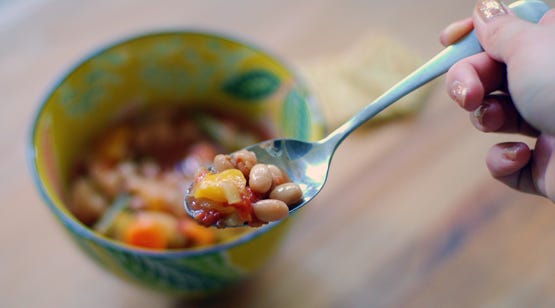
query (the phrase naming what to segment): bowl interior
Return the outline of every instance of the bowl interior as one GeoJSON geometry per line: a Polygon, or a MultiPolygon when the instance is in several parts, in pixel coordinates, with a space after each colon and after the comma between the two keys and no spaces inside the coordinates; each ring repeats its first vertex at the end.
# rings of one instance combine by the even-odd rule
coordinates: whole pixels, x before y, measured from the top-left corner
{"type": "Polygon", "coordinates": [[[79,229],[88,238],[98,238],[94,233],[85,229],[69,212],[64,203],[72,163],[94,135],[116,117],[130,109],[153,104],[175,104],[228,111],[246,117],[251,121],[263,123],[271,134],[308,140],[320,138],[323,134],[323,122],[304,86],[290,69],[267,53],[249,45],[218,35],[194,32],[171,32],[146,35],[119,42],[96,52],[77,65],[59,81],[45,99],[37,114],[32,131],[30,156],[31,166],[38,186],[46,201],[66,226],[79,229]]]}

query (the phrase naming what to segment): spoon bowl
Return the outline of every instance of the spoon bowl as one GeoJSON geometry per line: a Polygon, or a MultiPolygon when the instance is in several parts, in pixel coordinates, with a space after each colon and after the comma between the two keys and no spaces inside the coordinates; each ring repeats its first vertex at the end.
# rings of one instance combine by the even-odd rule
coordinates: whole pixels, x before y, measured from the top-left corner
{"type": "Polygon", "coordinates": [[[316,142],[310,142],[294,139],[273,139],[249,146],[246,150],[254,152],[259,162],[271,163],[275,165],[285,172],[290,178],[293,183],[297,183],[303,192],[303,197],[301,202],[290,207],[290,214],[300,208],[315,197],[321,190],[327,179],[331,159],[334,153],[336,144],[330,143],[326,139],[316,142]]]}
{"type": "MultiPolygon", "coordinates": [[[[331,161],[336,149],[349,134],[388,106],[437,77],[447,72],[450,67],[460,60],[483,51],[474,30],[462,39],[445,49],[395,85],[389,90],[322,140],[314,142],[310,142],[294,139],[273,139],[249,146],[245,149],[255,153],[259,162],[276,165],[288,174],[292,182],[299,185],[303,193],[301,202],[289,208],[289,213],[295,212],[315,197],[322,189],[327,179],[331,161]]],[[[543,2],[539,0],[523,0],[512,3],[509,7],[513,12],[521,18],[531,22],[537,23],[550,8],[543,2]]],[[[187,212],[194,217],[188,203],[186,202],[187,212]]]]}

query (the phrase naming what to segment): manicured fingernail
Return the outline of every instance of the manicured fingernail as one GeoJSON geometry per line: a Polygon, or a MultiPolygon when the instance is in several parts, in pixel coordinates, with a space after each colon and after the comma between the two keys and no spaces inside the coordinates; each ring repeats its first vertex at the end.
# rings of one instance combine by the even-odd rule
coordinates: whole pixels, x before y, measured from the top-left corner
{"type": "Polygon", "coordinates": [[[519,148],[518,144],[513,144],[515,145],[510,145],[503,148],[503,152],[502,154],[505,159],[509,160],[514,161],[517,159],[517,155],[520,147],[519,148]]]}
{"type": "Polygon", "coordinates": [[[457,80],[452,83],[450,91],[451,96],[462,106],[464,106],[465,101],[466,97],[468,91],[465,85],[459,81],[458,82],[457,80]]]}
{"type": "Polygon", "coordinates": [[[480,126],[484,127],[484,117],[487,111],[488,111],[489,105],[488,103],[484,102],[475,110],[473,114],[477,121],[480,126]]]}
{"type": "Polygon", "coordinates": [[[497,0],[481,0],[478,4],[477,8],[479,15],[484,22],[487,22],[498,16],[506,15],[507,11],[501,2],[497,0]]]}

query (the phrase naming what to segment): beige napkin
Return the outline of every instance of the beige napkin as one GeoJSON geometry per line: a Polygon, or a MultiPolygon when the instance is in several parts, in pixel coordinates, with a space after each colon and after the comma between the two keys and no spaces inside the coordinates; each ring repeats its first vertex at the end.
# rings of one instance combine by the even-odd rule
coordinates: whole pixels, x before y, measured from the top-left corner
{"type": "MultiPolygon", "coordinates": [[[[338,54],[312,60],[301,64],[300,68],[309,85],[324,108],[324,115],[331,130],[347,120],[410,73],[424,62],[419,56],[395,39],[384,34],[373,33],[365,36],[338,54]]],[[[430,91],[430,85],[427,85],[401,99],[374,117],[366,126],[381,123],[417,112],[426,100],[427,96],[430,91]]]]}

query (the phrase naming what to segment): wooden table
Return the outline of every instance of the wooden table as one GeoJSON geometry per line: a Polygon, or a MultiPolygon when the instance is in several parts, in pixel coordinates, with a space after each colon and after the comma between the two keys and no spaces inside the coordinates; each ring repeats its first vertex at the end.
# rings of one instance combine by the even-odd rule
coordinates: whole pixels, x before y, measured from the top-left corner
{"type": "Polygon", "coordinates": [[[427,59],[441,49],[437,39],[439,31],[451,21],[464,17],[471,11],[474,1],[404,0],[387,1],[325,0],[293,1],[183,1],[103,1],[37,0],[18,3],[13,1],[0,7],[0,107],[1,195],[4,201],[0,209],[0,307],[171,307],[203,304],[256,307],[475,307],[553,307],[555,303],[555,208],[551,202],[538,197],[516,193],[491,179],[484,164],[484,154],[492,144],[509,137],[482,134],[472,128],[465,113],[449,100],[441,83],[437,84],[423,110],[415,117],[357,133],[340,147],[333,161],[329,181],[324,190],[310,206],[304,209],[280,251],[264,270],[232,294],[198,303],[185,303],[133,287],[102,271],[73,245],[40,199],[31,181],[25,159],[27,139],[33,114],[46,91],[64,70],[98,45],[147,30],[192,27],[233,33],[275,52],[293,63],[336,52],[368,30],[380,30],[400,40],[427,59]]]}

